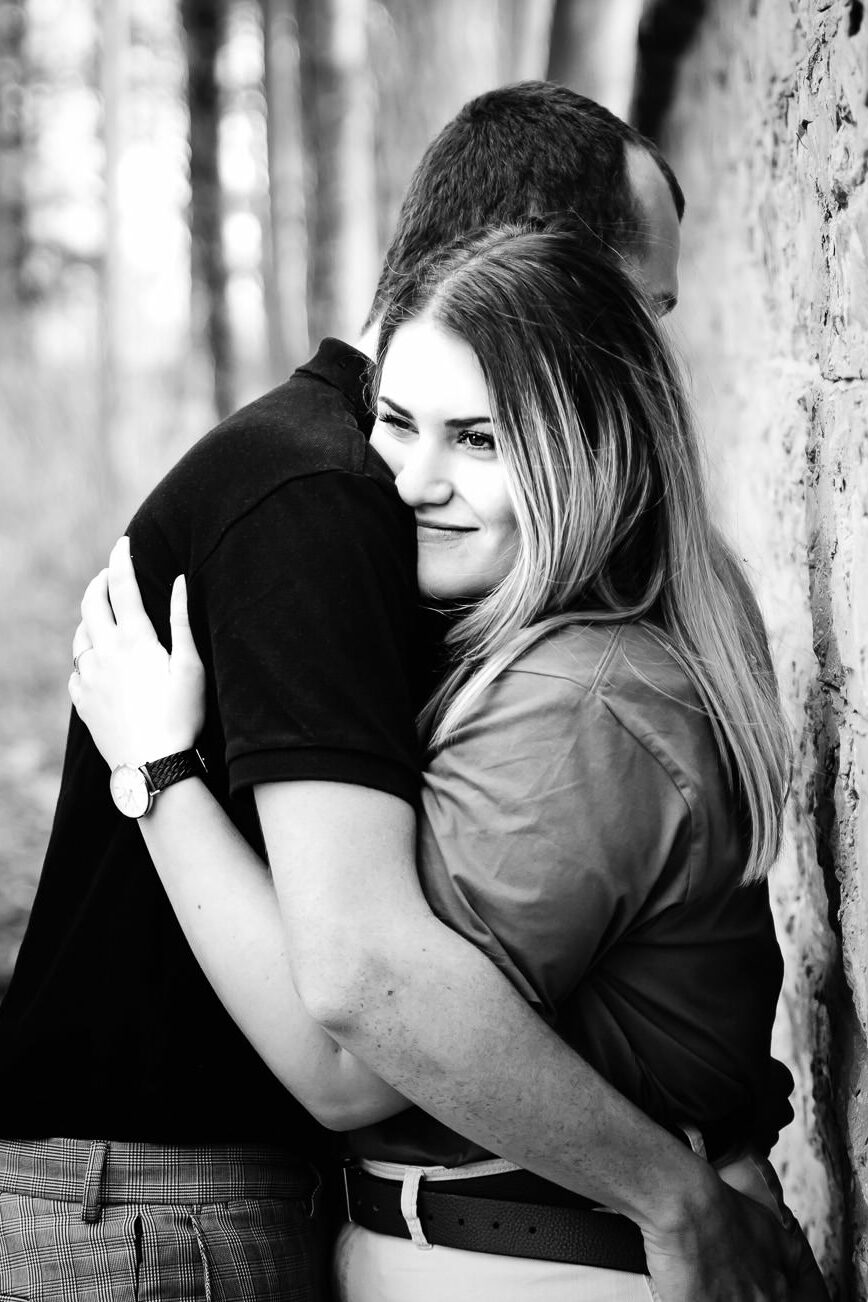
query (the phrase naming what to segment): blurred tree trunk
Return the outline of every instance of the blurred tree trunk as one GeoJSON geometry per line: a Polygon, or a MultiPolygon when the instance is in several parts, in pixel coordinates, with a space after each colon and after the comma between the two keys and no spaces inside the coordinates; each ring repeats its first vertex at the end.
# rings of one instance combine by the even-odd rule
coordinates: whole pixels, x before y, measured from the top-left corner
{"type": "Polygon", "coordinates": [[[123,67],[129,32],[126,0],[114,0],[101,6],[101,48],[100,79],[103,110],[102,129],[104,153],[105,231],[100,270],[100,329],[99,418],[94,459],[94,483],[99,507],[107,507],[114,499],[117,479],[116,434],[121,424],[121,356],[119,332],[121,327],[122,262],[120,242],[121,224],[119,193],[119,168],[122,150],[123,90],[123,67]]]}
{"type": "Polygon", "coordinates": [[[501,16],[499,27],[502,33],[503,47],[501,58],[503,73],[502,80],[508,82],[545,78],[550,58],[552,24],[555,5],[553,0],[535,0],[532,4],[525,0],[500,0],[501,16]]]}
{"type": "Polygon", "coordinates": [[[308,224],[310,255],[308,283],[311,332],[315,337],[331,332],[352,340],[361,330],[376,282],[378,268],[377,197],[375,162],[374,89],[369,53],[369,0],[297,0],[302,58],[302,83],[307,151],[315,171],[313,210],[308,224]]]}
{"type": "Polygon", "coordinates": [[[307,240],[304,149],[301,113],[300,62],[299,36],[295,0],[265,0],[265,70],[269,183],[269,264],[265,285],[271,371],[275,382],[307,358],[309,350],[307,299],[307,240]]]}
{"type": "Polygon", "coordinates": [[[601,103],[622,118],[627,118],[632,100],[638,30],[643,0],[556,0],[551,29],[551,50],[547,75],[551,79],[601,103]]]}
{"type": "Polygon", "coordinates": [[[0,49],[3,53],[0,63],[0,303],[11,304],[18,294],[25,243],[25,216],[23,192],[24,170],[23,96],[25,75],[23,49],[26,16],[23,0],[0,0],[0,49]]]}
{"type": "Polygon", "coordinates": [[[193,309],[194,321],[203,324],[214,367],[214,396],[218,416],[221,420],[234,409],[231,341],[227,301],[227,276],[222,237],[222,203],[219,173],[219,135],[220,99],[215,67],[223,30],[223,7],[219,0],[182,0],[181,13],[186,39],[188,71],[188,96],[190,120],[190,154],[193,309]]]}
{"type": "Polygon", "coordinates": [[[638,129],[653,139],[657,139],[674,93],[678,70],[683,56],[693,40],[703,20],[707,7],[706,0],[646,0],[638,35],[637,70],[631,120],[638,129]]]}

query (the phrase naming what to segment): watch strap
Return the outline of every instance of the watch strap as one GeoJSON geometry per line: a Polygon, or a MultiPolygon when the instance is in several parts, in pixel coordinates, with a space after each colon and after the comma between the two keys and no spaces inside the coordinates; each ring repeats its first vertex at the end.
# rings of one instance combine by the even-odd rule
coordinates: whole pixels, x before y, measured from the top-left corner
{"type": "Polygon", "coordinates": [[[198,749],[192,748],[140,765],[150,785],[153,793],[159,792],[179,781],[194,776],[202,777],[207,775],[207,768],[198,749]]]}

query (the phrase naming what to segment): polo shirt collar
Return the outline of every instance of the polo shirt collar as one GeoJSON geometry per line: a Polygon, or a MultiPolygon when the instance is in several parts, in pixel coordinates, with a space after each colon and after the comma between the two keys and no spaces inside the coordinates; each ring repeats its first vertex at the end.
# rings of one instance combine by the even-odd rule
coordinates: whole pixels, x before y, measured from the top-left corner
{"type": "Polygon", "coordinates": [[[370,358],[355,348],[334,337],[327,337],[322,340],[314,357],[299,370],[318,377],[340,391],[352,405],[357,422],[367,435],[370,431],[373,419],[369,396],[369,386],[373,364],[370,358]]]}

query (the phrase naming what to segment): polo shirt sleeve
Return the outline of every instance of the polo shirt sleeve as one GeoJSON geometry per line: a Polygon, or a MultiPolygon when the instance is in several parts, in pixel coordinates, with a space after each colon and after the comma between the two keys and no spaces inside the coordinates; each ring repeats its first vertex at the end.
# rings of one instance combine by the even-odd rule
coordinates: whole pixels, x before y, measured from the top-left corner
{"type": "Polygon", "coordinates": [[[451,744],[435,757],[425,777],[419,853],[425,890],[435,913],[489,955],[527,998],[549,1017],[619,937],[657,910],[684,897],[689,856],[690,816],[683,794],[652,753],[619,722],[604,701],[569,679],[513,668],[495,681],[451,744]]]}
{"type": "Polygon", "coordinates": [[[236,519],[200,570],[191,589],[208,634],[232,793],[262,782],[298,779],[335,780],[379,789],[415,803],[418,797],[419,767],[410,674],[410,631],[415,602],[415,549],[412,531],[395,496],[363,473],[329,470],[287,481],[236,519]]]}

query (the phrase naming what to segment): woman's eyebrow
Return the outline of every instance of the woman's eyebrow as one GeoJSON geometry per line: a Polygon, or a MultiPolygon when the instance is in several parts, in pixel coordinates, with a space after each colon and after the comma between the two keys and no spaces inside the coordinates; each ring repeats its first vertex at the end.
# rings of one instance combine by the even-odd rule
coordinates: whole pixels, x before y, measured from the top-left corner
{"type": "Polygon", "coordinates": [[[413,419],[412,413],[380,392],[378,399],[385,403],[400,415],[410,420],[413,419]]]}
{"type": "MultiPolygon", "coordinates": [[[[461,428],[471,425],[487,423],[492,424],[491,416],[487,414],[462,418],[450,418],[443,422],[446,428],[461,428]]],[[[414,420],[413,413],[382,393],[378,395],[378,399],[386,404],[398,414],[409,420],[414,420]]]]}

